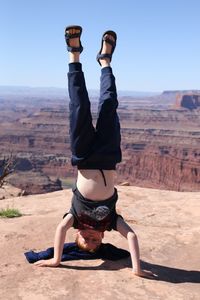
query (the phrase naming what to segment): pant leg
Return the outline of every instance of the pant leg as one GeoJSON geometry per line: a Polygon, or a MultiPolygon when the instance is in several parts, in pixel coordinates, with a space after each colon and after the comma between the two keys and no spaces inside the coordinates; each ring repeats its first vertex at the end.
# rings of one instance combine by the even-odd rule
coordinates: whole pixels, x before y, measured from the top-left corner
{"type": "Polygon", "coordinates": [[[117,112],[118,102],[117,98],[117,94],[115,80],[111,67],[106,67],[101,70],[100,87],[100,96],[98,110],[98,117],[96,127],[96,131],[98,143],[98,151],[100,156],[103,161],[109,158],[110,162],[110,165],[115,164],[121,161],[121,152],[120,145],[121,139],[119,118],[117,112]]]}
{"type": "Polygon", "coordinates": [[[70,137],[72,156],[72,160],[71,158],[72,165],[78,165],[86,158],[90,155],[90,151],[93,141],[95,133],[95,130],[92,123],[92,119],[90,107],[90,102],[88,97],[88,93],[86,87],[84,75],[82,71],[82,65],[79,63],[69,63],[68,84],[68,88],[70,100],[69,107],[70,129],[70,137]]]}

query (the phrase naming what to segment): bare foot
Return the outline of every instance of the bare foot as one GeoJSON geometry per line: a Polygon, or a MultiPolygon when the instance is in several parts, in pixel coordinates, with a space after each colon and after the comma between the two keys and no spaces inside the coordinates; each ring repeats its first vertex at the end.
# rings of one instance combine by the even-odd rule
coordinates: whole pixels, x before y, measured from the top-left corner
{"type": "MultiPolygon", "coordinates": [[[[108,43],[109,42],[104,41],[103,44],[103,45],[102,49],[101,54],[111,54],[113,46],[108,43]]],[[[105,67],[110,66],[110,59],[108,58],[102,58],[104,59],[99,59],[100,65],[101,63],[102,68],[105,67]]],[[[109,34],[106,34],[104,37],[108,38],[114,42],[115,40],[113,36],[109,34]]]]}

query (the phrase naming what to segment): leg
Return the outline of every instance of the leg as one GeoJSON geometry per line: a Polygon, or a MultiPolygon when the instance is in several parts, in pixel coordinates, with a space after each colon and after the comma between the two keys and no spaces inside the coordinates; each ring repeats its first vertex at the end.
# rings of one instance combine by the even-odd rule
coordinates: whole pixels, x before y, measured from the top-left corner
{"type": "MultiPolygon", "coordinates": [[[[117,110],[118,104],[116,87],[115,82],[115,78],[113,74],[110,66],[110,62],[109,54],[113,52],[112,44],[107,43],[105,38],[102,47],[102,54],[106,54],[104,58],[100,58],[99,61],[102,67],[101,71],[100,88],[100,95],[98,111],[98,118],[96,128],[99,146],[101,149],[102,160],[104,160],[107,155],[115,164],[121,161],[121,154],[120,143],[121,139],[120,134],[120,126],[119,119],[117,114],[117,110]]],[[[111,41],[113,38],[113,36],[108,34],[104,37],[108,37],[111,41]]]]}
{"type": "MultiPolygon", "coordinates": [[[[68,88],[70,100],[69,106],[70,112],[70,136],[72,155],[72,165],[79,165],[89,154],[94,137],[95,133],[95,130],[92,124],[92,118],[90,108],[90,102],[89,100],[85,82],[84,75],[82,71],[82,66],[79,61],[80,51],[69,52],[69,62],[68,84],[68,88]]],[[[68,40],[69,45],[72,49],[76,49],[80,50],[80,39],[77,37],[69,39],[68,40]]],[[[76,34],[79,29],[70,29],[68,34],[76,34]]]]}

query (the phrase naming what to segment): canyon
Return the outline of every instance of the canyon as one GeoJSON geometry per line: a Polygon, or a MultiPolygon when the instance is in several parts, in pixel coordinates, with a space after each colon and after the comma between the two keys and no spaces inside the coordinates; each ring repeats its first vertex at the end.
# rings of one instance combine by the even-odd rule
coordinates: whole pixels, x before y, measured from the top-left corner
{"type": "MultiPolygon", "coordinates": [[[[177,100],[177,95],[181,91],[166,91],[161,94],[148,97],[137,97],[120,94],[118,111],[121,124],[121,131],[123,160],[117,167],[117,175],[116,185],[125,182],[130,185],[178,191],[200,191],[200,107],[190,109],[181,105],[177,100]]],[[[37,95],[27,92],[27,94],[13,93],[0,93],[0,160],[9,155],[13,157],[15,169],[8,179],[9,183],[23,190],[25,194],[37,194],[69,187],[73,184],[77,169],[71,166],[70,159],[68,99],[67,95],[57,93],[37,95]]],[[[94,123],[96,123],[98,99],[94,93],[91,97],[91,106],[94,123]]]]}

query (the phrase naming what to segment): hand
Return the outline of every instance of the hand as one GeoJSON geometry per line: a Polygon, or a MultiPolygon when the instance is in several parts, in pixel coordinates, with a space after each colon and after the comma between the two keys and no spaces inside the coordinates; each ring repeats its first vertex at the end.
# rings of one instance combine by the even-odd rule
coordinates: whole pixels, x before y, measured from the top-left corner
{"type": "Polygon", "coordinates": [[[60,264],[58,263],[54,260],[54,258],[46,260],[40,260],[34,263],[34,265],[41,267],[56,267],[60,264]]]}
{"type": "Polygon", "coordinates": [[[148,270],[141,270],[137,271],[133,271],[134,273],[134,275],[141,277],[152,279],[154,279],[158,277],[157,275],[148,270]]]}

